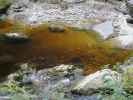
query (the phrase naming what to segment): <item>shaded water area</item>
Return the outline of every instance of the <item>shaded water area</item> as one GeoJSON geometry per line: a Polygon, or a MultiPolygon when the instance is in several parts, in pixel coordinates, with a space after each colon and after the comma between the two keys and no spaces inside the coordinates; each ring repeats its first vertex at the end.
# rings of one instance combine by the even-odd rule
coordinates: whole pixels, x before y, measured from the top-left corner
{"type": "Polygon", "coordinates": [[[46,23],[43,24],[38,26],[31,26],[23,24],[18,22],[14,22],[7,20],[0,22],[0,36],[8,32],[16,32],[25,33],[30,39],[28,42],[19,44],[8,43],[6,42],[0,41],[0,76],[6,75],[7,74],[16,69],[14,65],[18,63],[28,62],[30,63],[34,63],[38,65],[37,69],[50,67],[61,64],[82,64],[84,67],[84,74],[89,74],[96,71],[100,69],[102,65],[109,64],[114,64],[117,62],[121,62],[128,58],[130,54],[132,51],[122,49],[114,48],[109,44],[105,41],[103,41],[101,37],[95,32],[90,30],[91,31],[82,30],[70,27],[66,25],[64,25],[65,29],[65,31],[61,32],[53,32],[49,31],[48,24],[46,23]]]}

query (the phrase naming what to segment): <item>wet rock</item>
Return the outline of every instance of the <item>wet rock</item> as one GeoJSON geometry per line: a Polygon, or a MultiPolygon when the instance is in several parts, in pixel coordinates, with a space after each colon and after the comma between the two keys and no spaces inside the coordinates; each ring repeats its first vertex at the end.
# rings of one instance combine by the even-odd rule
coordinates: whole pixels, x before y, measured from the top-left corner
{"type": "Polygon", "coordinates": [[[29,37],[23,33],[7,33],[3,34],[2,38],[3,36],[3,41],[9,43],[17,43],[15,44],[20,43],[24,43],[28,41],[29,41],[29,37]]]}
{"type": "Polygon", "coordinates": [[[128,49],[132,50],[133,48],[133,35],[130,35],[126,36],[120,36],[113,38],[109,40],[112,44],[113,42],[113,46],[119,48],[128,49]]]}
{"type": "Polygon", "coordinates": [[[95,73],[87,76],[78,82],[74,87],[72,91],[75,93],[83,94],[85,95],[89,95],[96,92],[98,89],[105,89],[106,87],[105,85],[107,81],[113,82],[113,85],[117,84],[115,82],[115,81],[120,82],[121,82],[121,78],[120,74],[116,72],[109,69],[103,69],[105,70],[98,71],[95,73]]]}
{"type": "Polygon", "coordinates": [[[52,32],[64,32],[65,31],[65,27],[63,25],[57,24],[50,24],[48,27],[49,31],[52,32]]]}

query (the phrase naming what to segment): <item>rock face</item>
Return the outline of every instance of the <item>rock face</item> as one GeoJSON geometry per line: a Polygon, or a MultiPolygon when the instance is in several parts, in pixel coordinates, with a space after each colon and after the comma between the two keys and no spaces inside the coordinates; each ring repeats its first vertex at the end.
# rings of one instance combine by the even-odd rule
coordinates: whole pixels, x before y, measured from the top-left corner
{"type": "Polygon", "coordinates": [[[133,0],[126,0],[127,7],[130,15],[131,16],[133,17],[133,0]]]}
{"type": "Polygon", "coordinates": [[[79,81],[79,83],[78,83],[74,86],[73,91],[76,93],[78,93],[86,95],[92,94],[92,93],[97,91],[99,89],[105,89],[106,87],[105,85],[107,81],[111,81],[114,82],[113,86],[115,83],[115,81],[119,82],[121,81],[121,77],[120,74],[119,74],[116,72],[109,69],[103,69],[105,70],[98,71],[95,73],[85,77],[83,80],[79,81]]]}
{"type": "Polygon", "coordinates": [[[10,43],[24,43],[28,41],[29,40],[28,36],[23,33],[7,33],[3,34],[2,38],[4,39],[1,39],[5,42],[10,43]]]}

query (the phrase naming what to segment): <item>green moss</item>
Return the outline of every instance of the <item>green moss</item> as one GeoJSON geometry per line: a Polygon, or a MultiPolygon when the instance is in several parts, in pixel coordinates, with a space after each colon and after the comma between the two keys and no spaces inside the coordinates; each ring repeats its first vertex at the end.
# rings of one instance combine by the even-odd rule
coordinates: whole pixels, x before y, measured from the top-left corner
{"type": "Polygon", "coordinates": [[[0,0],[0,9],[1,9],[10,4],[11,2],[11,0],[0,0]]]}
{"type": "Polygon", "coordinates": [[[123,79],[124,87],[127,89],[132,90],[133,93],[133,68],[131,67],[129,68],[127,68],[127,70],[123,75],[123,79]]]}

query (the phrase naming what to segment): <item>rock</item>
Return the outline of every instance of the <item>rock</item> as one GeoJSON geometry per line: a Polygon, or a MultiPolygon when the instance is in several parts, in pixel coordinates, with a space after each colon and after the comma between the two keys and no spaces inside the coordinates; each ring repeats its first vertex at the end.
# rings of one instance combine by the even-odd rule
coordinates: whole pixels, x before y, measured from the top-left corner
{"type": "Polygon", "coordinates": [[[113,32],[113,30],[112,21],[106,21],[102,23],[94,26],[93,29],[95,31],[99,33],[103,38],[104,39],[108,38],[113,32]]]}
{"type": "Polygon", "coordinates": [[[65,30],[65,29],[64,25],[56,24],[50,24],[48,27],[49,31],[52,32],[64,32],[65,30]]]}
{"type": "Polygon", "coordinates": [[[112,34],[106,39],[112,42],[114,46],[121,48],[128,49],[133,49],[133,28],[130,26],[128,24],[126,20],[126,17],[123,15],[119,15],[115,18],[114,19],[112,24],[113,28],[113,34],[112,34]]]}
{"type": "Polygon", "coordinates": [[[28,41],[29,41],[29,37],[23,33],[7,33],[3,34],[3,41],[9,43],[17,43],[15,44],[20,43],[24,43],[28,41]]]}
{"type": "Polygon", "coordinates": [[[123,82],[124,88],[128,90],[128,91],[132,91],[133,93],[133,65],[130,65],[125,68],[127,69],[125,69],[123,74],[122,75],[123,82]]]}
{"type": "MultiPolygon", "coordinates": [[[[116,72],[109,69],[103,69],[105,70],[98,71],[95,73],[87,76],[78,82],[74,87],[72,91],[75,93],[83,94],[84,95],[88,95],[92,94],[92,93],[97,91],[99,89],[105,89],[106,87],[106,82],[109,82],[107,81],[114,83],[111,85],[115,85],[117,81],[118,82],[121,82],[121,78],[120,74],[116,72]]],[[[111,89],[111,86],[110,87],[111,89]]]]}
{"type": "Polygon", "coordinates": [[[127,90],[125,91],[132,91],[133,93],[133,57],[130,58],[123,63],[124,64],[119,65],[118,70],[122,75],[122,80],[123,88],[127,90]]]}
{"type": "Polygon", "coordinates": [[[55,66],[54,69],[56,71],[60,71],[61,72],[65,71],[70,70],[73,68],[73,65],[65,65],[63,64],[59,66],[55,66]]]}
{"type": "Polygon", "coordinates": [[[129,26],[126,19],[127,19],[126,16],[119,14],[121,15],[116,16],[113,21],[112,25],[114,29],[114,33],[121,35],[133,35],[132,32],[133,34],[133,28],[129,26]]]}
{"type": "MultiPolygon", "coordinates": [[[[129,13],[126,5],[125,1],[119,1],[117,2],[115,1],[114,3],[112,1],[112,5],[113,3],[115,5],[115,2],[117,3],[116,4],[115,10],[116,10],[126,15],[129,13]]],[[[109,1],[111,2],[112,0],[109,1]]]]}
{"type": "Polygon", "coordinates": [[[67,65],[61,64],[63,65],[55,66],[54,68],[48,69],[48,74],[51,76],[55,76],[59,77],[59,76],[63,77],[70,74],[74,69],[74,66],[72,65],[67,65]]]}
{"type": "Polygon", "coordinates": [[[61,10],[67,10],[68,8],[68,3],[66,1],[62,1],[60,4],[61,10]]]}
{"type": "Polygon", "coordinates": [[[86,1],[87,0],[62,0],[65,1],[68,3],[82,3],[86,1]]]}
{"type": "Polygon", "coordinates": [[[58,4],[62,2],[62,0],[46,0],[47,3],[54,4],[58,4]]]}
{"type": "Polygon", "coordinates": [[[0,17],[2,15],[6,15],[9,8],[10,8],[11,2],[10,0],[0,0],[0,17]]]}
{"type": "Polygon", "coordinates": [[[114,47],[119,48],[132,50],[133,48],[133,35],[130,35],[126,36],[120,36],[113,38],[109,40],[113,45],[114,47]]]}
{"type": "Polygon", "coordinates": [[[131,16],[133,17],[133,0],[126,0],[127,7],[130,15],[131,16]]]}

